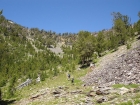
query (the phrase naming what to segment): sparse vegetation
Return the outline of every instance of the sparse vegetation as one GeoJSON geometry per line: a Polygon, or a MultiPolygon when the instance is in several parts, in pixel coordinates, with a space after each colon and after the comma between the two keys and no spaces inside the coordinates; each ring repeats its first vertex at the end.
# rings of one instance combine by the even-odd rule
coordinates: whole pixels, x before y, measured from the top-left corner
{"type": "MultiPolygon", "coordinates": [[[[140,20],[134,24],[134,28],[132,28],[129,17],[120,13],[113,13],[113,25],[112,29],[108,30],[109,31],[103,30],[98,32],[96,36],[92,33],[87,31],[81,31],[78,33],[62,33],[57,34],[51,31],[40,30],[37,28],[33,28],[29,29],[20,25],[15,23],[8,20],[2,15],[3,11],[0,11],[0,78],[1,76],[0,83],[0,99],[10,99],[14,98],[17,100],[28,97],[33,92],[35,93],[38,89],[46,87],[53,88],[60,86],[64,86],[69,87],[69,91],[73,90],[80,87],[84,92],[88,92],[92,87],[85,88],[80,86],[83,84],[79,78],[87,74],[87,67],[89,66],[90,62],[97,63],[99,62],[100,57],[117,50],[120,45],[126,45],[129,50],[131,47],[131,43],[135,38],[140,32],[140,20]],[[28,87],[24,87],[24,89],[16,90],[16,87],[23,82],[28,78],[32,79],[32,83],[28,87]],[[62,54],[57,54],[48,49],[58,47],[58,43],[62,44],[60,46],[64,53],[62,54]],[[67,81],[66,76],[66,72],[70,72],[74,79],[74,85],[72,85],[70,81],[67,81]],[[40,74],[41,78],[41,83],[36,83],[36,79],[40,74]],[[80,69],[78,72],[77,68],[80,69]],[[135,34],[136,31],[138,34],[135,34]]],[[[114,89],[115,88],[127,87],[128,89],[133,88],[137,88],[140,86],[136,84],[126,85],[120,84],[113,85],[114,89]]],[[[47,103],[50,105],[58,104],[61,99],[51,100],[47,103]]],[[[78,95],[80,96],[75,96],[75,102],[78,103],[80,102],[79,99],[85,97],[82,95],[78,95]]],[[[138,93],[134,98],[134,103],[136,104],[140,102],[138,93]]],[[[124,103],[120,103],[120,105],[130,105],[133,103],[130,101],[124,103]]],[[[71,100],[69,99],[65,98],[60,101],[67,100],[71,100]]],[[[40,102],[34,102],[35,105],[40,102]]],[[[84,102],[86,100],[81,100],[84,102]]]]}
{"type": "Polygon", "coordinates": [[[130,101],[126,102],[123,102],[119,104],[116,105],[132,105],[134,104],[130,101]]]}
{"type": "Polygon", "coordinates": [[[138,86],[140,86],[139,84],[132,84],[128,85],[120,84],[116,84],[112,86],[115,88],[119,88],[123,87],[130,88],[138,88],[138,86]]]}

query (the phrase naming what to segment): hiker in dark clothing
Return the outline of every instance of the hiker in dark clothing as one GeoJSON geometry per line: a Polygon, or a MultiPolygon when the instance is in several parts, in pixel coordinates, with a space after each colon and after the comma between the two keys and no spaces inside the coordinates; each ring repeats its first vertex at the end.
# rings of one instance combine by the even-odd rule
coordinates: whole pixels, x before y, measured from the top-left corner
{"type": "Polygon", "coordinates": [[[72,76],[71,82],[74,86],[74,78],[72,76]]]}
{"type": "Polygon", "coordinates": [[[68,80],[70,80],[70,73],[67,74],[68,80]]]}

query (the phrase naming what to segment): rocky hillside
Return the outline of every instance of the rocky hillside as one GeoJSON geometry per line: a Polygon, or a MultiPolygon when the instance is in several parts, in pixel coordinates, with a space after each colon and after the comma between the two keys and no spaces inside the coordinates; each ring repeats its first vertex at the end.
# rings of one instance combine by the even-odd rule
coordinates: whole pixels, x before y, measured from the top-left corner
{"type": "Polygon", "coordinates": [[[139,76],[140,68],[140,40],[132,44],[132,49],[128,50],[127,51],[126,46],[121,46],[118,51],[112,53],[104,56],[100,59],[99,64],[95,69],[84,77],[83,80],[85,83],[85,85],[80,85],[82,84],[79,80],[79,78],[87,73],[88,68],[75,71],[73,74],[75,78],[74,85],[73,85],[66,79],[65,74],[62,74],[62,75],[49,80],[47,80],[43,83],[40,83],[40,88],[38,88],[34,85],[28,87],[24,90],[23,88],[20,93],[23,98],[19,101],[17,101],[13,104],[20,105],[28,105],[32,104],[51,105],[97,105],[101,104],[106,105],[138,105],[139,102],[140,104],[140,84],[139,86],[140,80],[140,74],[139,76]],[[115,85],[111,86],[112,84],[116,84],[116,87],[115,85]],[[121,85],[118,84],[121,83],[121,85]],[[129,84],[131,85],[126,85],[129,84]]]}
{"type": "Polygon", "coordinates": [[[140,82],[140,49],[140,41],[137,41],[134,46],[134,43],[131,49],[127,51],[125,48],[125,46],[121,47],[120,47],[118,51],[113,53],[108,56],[105,56],[104,61],[106,62],[99,62],[101,63],[100,67],[101,68],[97,67],[89,74],[83,78],[83,82],[84,81],[86,85],[94,85],[92,84],[100,85],[104,85],[121,84],[139,84],[140,82]]]}
{"type": "MultiPolygon", "coordinates": [[[[128,104],[129,103],[135,103],[133,105],[137,105],[136,103],[140,103],[140,87],[139,83],[140,77],[139,73],[140,71],[140,39],[132,44],[132,48],[128,50],[127,50],[126,46],[123,46],[119,47],[117,51],[106,55],[100,58],[99,62],[96,65],[96,66],[92,72],[90,72],[86,75],[88,69],[90,68],[76,70],[73,72],[71,72],[71,76],[74,77],[74,83],[73,85],[69,79],[68,81],[66,74],[61,72],[59,76],[55,76],[50,78],[47,78],[43,81],[24,87],[21,89],[15,91],[15,94],[18,95],[17,98],[15,98],[14,102],[10,102],[14,105],[68,105],[99,105],[99,103],[103,103],[103,105],[131,105],[133,104],[128,104]],[[82,76],[86,76],[82,79],[84,81],[85,85],[84,86],[80,79],[82,76]],[[123,102],[128,102],[126,104],[119,104],[123,102]],[[114,86],[108,86],[113,84],[117,84],[114,86]],[[124,85],[126,84],[132,84],[130,85],[124,85]],[[136,83],[138,84],[133,84],[136,83]]],[[[2,100],[3,103],[8,103],[7,100],[2,100]]],[[[4,86],[3,91],[3,93],[6,89],[4,86]]],[[[2,96],[6,95],[5,94],[4,92],[2,96]]]]}

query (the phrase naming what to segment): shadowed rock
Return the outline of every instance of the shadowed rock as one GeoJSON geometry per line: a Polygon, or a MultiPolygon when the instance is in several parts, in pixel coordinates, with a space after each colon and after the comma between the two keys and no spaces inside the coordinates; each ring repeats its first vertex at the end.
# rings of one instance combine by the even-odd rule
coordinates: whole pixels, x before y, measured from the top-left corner
{"type": "Polygon", "coordinates": [[[108,100],[107,97],[103,97],[99,99],[98,98],[97,103],[101,103],[107,101],[108,100]]]}
{"type": "Polygon", "coordinates": [[[55,96],[55,94],[60,94],[61,92],[57,90],[56,90],[52,92],[55,96]]]}

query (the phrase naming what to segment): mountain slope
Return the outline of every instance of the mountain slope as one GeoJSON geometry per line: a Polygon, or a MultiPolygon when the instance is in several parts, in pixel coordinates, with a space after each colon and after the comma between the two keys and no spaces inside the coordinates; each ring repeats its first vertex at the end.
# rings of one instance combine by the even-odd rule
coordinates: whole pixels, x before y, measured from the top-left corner
{"type": "Polygon", "coordinates": [[[86,76],[83,80],[87,85],[95,84],[102,85],[108,85],[113,83],[114,84],[133,84],[140,83],[139,79],[140,79],[139,73],[140,67],[140,40],[139,40],[134,43],[133,44],[131,50],[127,50],[126,47],[127,46],[123,46],[119,47],[119,50],[103,57],[101,61],[99,63],[99,67],[96,67],[91,73],[86,76]]]}
{"type": "MultiPolygon", "coordinates": [[[[140,39],[132,44],[132,48],[128,50],[127,51],[126,46],[122,46],[115,52],[106,55],[101,58],[100,57],[99,65],[95,67],[95,69],[91,72],[88,73],[90,74],[85,74],[88,72],[89,68],[85,69],[77,70],[70,75],[73,75],[75,80],[73,85],[72,86],[71,81],[68,81],[66,76],[62,73],[60,76],[54,77],[51,79],[47,79],[43,82],[35,86],[31,86],[27,87],[19,92],[21,93],[21,97],[25,97],[19,101],[15,102],[16,105],[21,104],[19,105],[23,105],[26,103],[27,105],[34,104],[58,105],[89,105],[98,104],[99,101],[100,103],[100,99],[106,99],[103,101],[103,105],[106,104],[110,105],[110,104],[114,105],[118,105],[119,103],[132,101],[136,103],[138,103],[134,101],[139,101],[139,95],[140,93],[138,85],[122,85],[122,87],[116,89],[111,86],[109,87],[108,83],[112,81],[106,81],[98,84],[96,83],[95,85],[94,81],[100,76],[100,79],[110,77],[107,73],[111,73],[112,72],[110,69],[114,71],[119,67],[115,67],[112,69],[113,63],[116,65],[116,66],[121,64],[120,59],[121,55],[126,55],[127,59],[126,60],[124,56],[124,61],[127,60],[127,61],[132,60],[129,65],[133,65],[133,62],[135,62],[135,66],[132,67],[139,67],[139,55],[140,45],[140,39]],[[104,93],[105,91],[105,94],[98,95],[97,92],[101,89],[104,93]],[[84,85],[81,84],[83,84],[80,80],[81,76],[82,77],[85,76],[83,80],[84,80],[84,85]],[[111,72],[106,72],[106,68],[111,71],[111,72]],[[117,62],[119,64],[116,64],[113,62],[117,62]],[[100,74],[101,75],[103,76],[101,78],[100,74]],[[137,63],[134,61],[138,61],[137,63]],[[99,86],[102,88],[98,88],[99,86]]],[[[139,71],[140,69],[135,69],[138,71],[136,72],[132,70],[132,73],[131,77],[136,77],[139,75],[139,71]],[[134,75],[136,76],[132,76],[133,75],[133,73],[138,73],[134,75]]],[[[126,75],[131,70],[127,68],[125,69],[129,70],[125,72],[123,71],[123,75],[126,75]]],[[[111,77],[115,77],[116,74],[112,74],[111,77]]],[[[134,78],[135,82],[136,81],[138,79],[134,78]]],[[[124,78],[124,76],[122,76],[122,81],[124,78]]],[[[111,79],[115,80],[114,78],[111,79]]]]}

